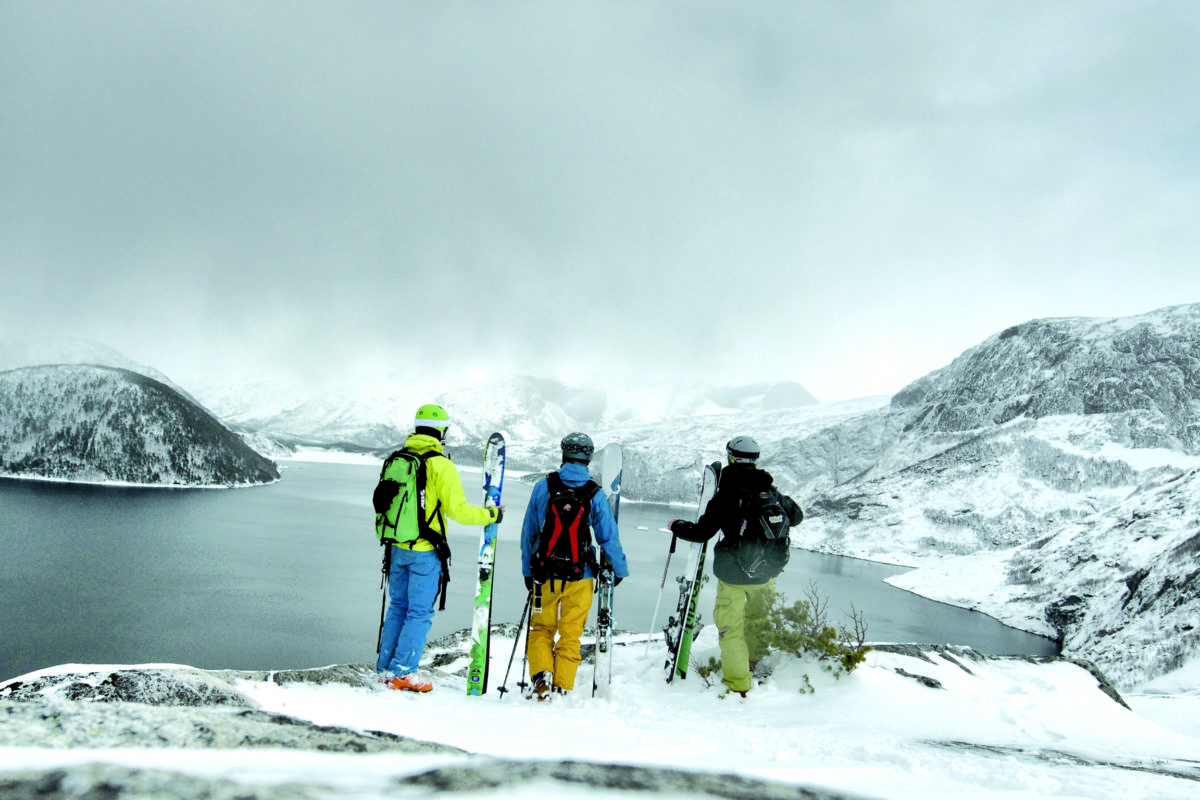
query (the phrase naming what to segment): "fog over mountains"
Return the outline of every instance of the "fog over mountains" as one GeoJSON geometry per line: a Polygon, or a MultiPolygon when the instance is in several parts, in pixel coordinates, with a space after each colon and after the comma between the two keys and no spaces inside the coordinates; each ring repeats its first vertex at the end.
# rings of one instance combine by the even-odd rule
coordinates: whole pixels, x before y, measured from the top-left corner
{"type": "Polygon", "coordinates": [[[268,437],[285,449],[299,444],[336,445],[351,449],[391,451],[411,432],[415,409],[426,402],[438,402],[450,410],[453,421],[448,441],[453,446],[479,444],[497,429],[505,431],[511,440],[523,443],[558,438],[573,430],[603,430],[622,425],[657,423],[665,420],[752,410],[778,411],[816,404],[816,399],[799,384],[784,382],[718,388],[700,384],[645,384],[619,388],[577,387],[546,378],[519,376],[429,392],[417,389],[399,377],[383,378],[369,389],[320,391],[266,380],[252,385],[215,385],[196,389],[201,401],[235,429],[268,437]]]}

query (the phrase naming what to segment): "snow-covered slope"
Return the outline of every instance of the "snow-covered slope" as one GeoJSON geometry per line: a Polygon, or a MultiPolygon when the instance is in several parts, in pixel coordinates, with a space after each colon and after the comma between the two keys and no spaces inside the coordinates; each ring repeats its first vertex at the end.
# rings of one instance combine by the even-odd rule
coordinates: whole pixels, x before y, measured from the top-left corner
{"type": "Polygon", "coordinates": [[[848,469],[855,477],[808,497],[809,518],[800,542],[815,549],[915,564],[936,557],[1002,548],[1030,541],[1059,525],[1112,506],[1136,489],[1200,464],[1200,304],[1114,320],[1066,319],[1034,321],[999,333],[897,394],[875,420],[851,420],[824,434],[856,443],[848,469]]]}
{"type": "Polygon", "coordinates": [[[1121,414],[1126,425],[1120,438],[1134,447],[1164,447],[1197,453],[1200,444],[1200,304],[1161,309],[1144,315],[1115,319],[1068,318],[1037,320],[1008,328],[966,352],[947,367],[917,381],[896,395],[892,406],[908,411],[906,431],[952,432],[974,430],[1007,422],[1018,417],[1041,418],[1066,414],[1083,416],[1121,414]]]}
{"type": "Polygon", "coordinates": [[[227,486],[267,483],[280,478],[276,466],[253,450],[206,411],[161,382],[127,370],[96,366],[61,365],[21,368],[0,373],[0,474],[94,482],[115,482],[146,485],[227,486]]]}
{"type": "Polygon", "coordinates": [[[949,560],[891,578],[889,582],[931,598],[983,611],[1011,625],[1059,639],[1064,653],[1093,660],[1116,684],[1128,687],[1171,672],[1200,659],[1200,468],[1152,487],[1140,489],[1125,501],[1073,523],[1063,525],[1049,535],[1019,547],[949,560]]]}
{"type": "MultiPolygon", "coordinates": [[[[424,663],[436,683],[433,693],[421,696],[384,689],[366,665],[284,672],[210,672],[178,667],[61,667],[25,676],[0,687],[0,787],[11,797],[310,798],[461,797],[730,798],[796,800],[1061,797],[1178,800],[1194,797],[1200,777],[1200,739],[1188,698],[1155,698],[1157,723],[1129,708],[1088,669],[1069,661],[986,657],[965,649],[905,646],[877,649],[857,671],[836,681],[811,663],[771,655],[773,671],[745,699],[722,697],[723,688],[692,677],[668,687],[661,678],[662,644],[620,639],[614,651],[615,694],[611,700],[592,699],[585,690],[543,705],[517,695],[517,664],[503,696],[497,692],[512,645],[511,631],[493,638],[490,692],[478,698],[465,695],[466,634],[432,643],[424,663]],[[809,674],[816,693],[798,691],[809,674]]],[[[712,626],[703,629],[693,652],[705,659],[719,651],[712,626]]],[[[1141,710],[1141,697],[1127,697],[1129,706],[1141,710]]]]}
{"type": "Polygon", "coordinates": [[[190,399],[188,392],[152,366],[138,363],[109,346],[98,342],[67,337],[33,339],[16,336],[2,336],[0,340],[0,371],[51,364],[58,365],[98,365],[128,370],[144,375],[168,386],[190,399]]]}

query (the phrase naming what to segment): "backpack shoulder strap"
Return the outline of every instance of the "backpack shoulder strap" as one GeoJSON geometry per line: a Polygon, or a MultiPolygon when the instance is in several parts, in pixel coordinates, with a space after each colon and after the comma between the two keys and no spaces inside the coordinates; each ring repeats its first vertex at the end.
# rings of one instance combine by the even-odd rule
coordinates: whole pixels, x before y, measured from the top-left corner
{"type": "MultiPolygon", "coordinates": [[[[433,545],[442,567],[438,592],[435,597],[440,611],[445,609],[447,585],[450,580],[450,570],[451,552],[445,535],[437,533],[429,524],[424,503],[424,491],[427,479],[426,471],[429,460],[439,456],[448,458],[444,453],[434,450],[429,450],[421,453],[412,453],[420,459],[418,474],[419,502],[420,511],[418,515],[419,539],[423,539],[433,545]]],[[[440,498],[435,505],[432,515],[442,517],[440,498]]],[[[441,517],[441,524],[445,529],[445,520],[441,517]]]]}

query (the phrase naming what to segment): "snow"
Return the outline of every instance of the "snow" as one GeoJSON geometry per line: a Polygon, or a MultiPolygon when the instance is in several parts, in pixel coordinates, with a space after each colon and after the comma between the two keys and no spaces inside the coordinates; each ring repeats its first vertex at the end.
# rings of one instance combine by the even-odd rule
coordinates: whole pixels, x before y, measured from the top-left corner
{"type": "Polygon", "coordinates": [[[294,453],[275,459],[284,463],[294,461],[300,462],[353,464],[381,466],[382,460],[379,456],[367,453],[355,453],[329,449],[311,448],[300,448],[294,453]]]}
{"type": "MultiPolygon", "coordinates": [[[[389,691],[376,682],[274,682],[249,673],[230,679],[234,688],[265,711],[325,726],[385,732],[460,748],[468,754],[363,754],[272,749],[207,750],[202,747],[62,749],[0,746],[0,780],[12,773],[103,763],[139,770],[156,770],[254,788],[303,785],[323,787],[319,796],[383,797],[395,794],[397,778],[452,766],[503,763],[587,762],[684,771],[694,775],[736,774],[741,777],[859,797],[922,798],[1195,798],[1200,777],[1199,697],[1139,696],[1130,711],[1102,692],[1093,674],[1074,663],[979,656],[968,650],[911,652],[873,651],[856,672],[837,681],[813,663],[773,654],[765,662],[774,669],[746,698],[725,697],[719,681],[710,686],[696,674],[671,686],[662,680],[662,644],[622,635],[614,652],[615,689],[611,700],[590,698],[591,666],[580,668],[576,693],[543,705],[525,700],[516,692],[522,665],[518,651],[505,695],[498,693],[512,650],[512,639],[493,638],[490,691],[482,697],[466,697],[461,658],[431,672],[436,689],[425,695],[389,691]],[[929,688],[912,676],[935,680],[942,688],[929,688]],[[816,692],[799,692],[807,674],[816,692]]],[[[516,784],[461,793],[467,797],[530,797],[564,789],[544,772],[516,784]]],[[[711,625],[697,637],[694,654],[702,661],[719,653],[711,625]]],[[[609,798],[623,791],[568,785],[569,794],[609,798]]],[[[662,797],[698,797],[703,793],[683,785],[657,793],[662,797]]],[[[73,664],[18,679],[81,671],[73,664]]],[[[86,703],[103,709],[118,704],[86,703]]]]}

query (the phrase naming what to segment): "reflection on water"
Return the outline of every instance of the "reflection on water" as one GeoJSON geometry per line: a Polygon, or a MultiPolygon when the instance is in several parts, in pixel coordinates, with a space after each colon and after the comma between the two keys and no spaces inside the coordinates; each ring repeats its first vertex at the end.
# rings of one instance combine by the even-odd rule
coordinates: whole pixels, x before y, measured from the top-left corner
{"type": "MultiPolygon", "coordinates": [[[[292,462],[277,485],[235,490],[145,490],[0,480],[0,678],[62,663],[184,663],[203,668],[296,668],[373,661],[381,600],[379,547],[374,537],[370,496],[379,471],[373,466],[292,462]]],[[[865,614],[871,640],[966,644],[988,653],[1054,653],[1052,642],[1004,626],[984,615],[925,600],[881,582],[903,568],[797,550],[777,586],[794,600],[813,582],[829,598],[832,621],[853,605],[865,614]]],[[[615,594],[617,626],[623,629],[649,632],[670,539],[658,529],[687,511],[676,507],[624,503],[621,510],[621,536],[632,573],[615,594]]],[[[517,621],[524,602],[517,538],[530,487],[517,479],[505,485],[506,522],[500,528],[492,621],[517,621]]],[[[454,554],[447,609],[435,615],[433,637],[466,627],[471,618],[479,529],[452,525],[449,538],[454,554]]],[[[655,628],[662,625],[678,594],[669,577],[655,628]]],[[[703,618],[710,620],[716,581],[711,579],[700,601],[703,618]]],[[[468,498],[480,495],[477,473],[462,470],[468,498]]],[[[672,576],[682,570],[686,558],[681,546],[671,563],[672,576]]]]}

